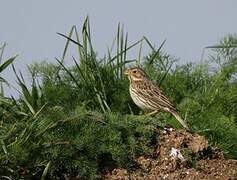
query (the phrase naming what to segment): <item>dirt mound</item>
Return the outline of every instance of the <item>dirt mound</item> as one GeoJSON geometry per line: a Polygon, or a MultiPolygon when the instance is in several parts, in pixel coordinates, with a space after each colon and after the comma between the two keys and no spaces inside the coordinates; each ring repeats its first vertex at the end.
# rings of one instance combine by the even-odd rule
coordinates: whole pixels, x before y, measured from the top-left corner
{"type": "Polygon", "coordinates": [[[157,148],[152,157],[141,156],[136,159],[137,165],[138,165],[136,169],[123,169],[121,168],[115,169],[111,172],[105,175],[105,179],[188,179],[237,179],[237,161],[225,159],[222,152],[209,146],[207,141],[204,137],[197,134],[192,134],[183,130],[175,130],[171,128],[163,130],[161,133],[159,130],[160,137],[157,143],[157,148]]]}

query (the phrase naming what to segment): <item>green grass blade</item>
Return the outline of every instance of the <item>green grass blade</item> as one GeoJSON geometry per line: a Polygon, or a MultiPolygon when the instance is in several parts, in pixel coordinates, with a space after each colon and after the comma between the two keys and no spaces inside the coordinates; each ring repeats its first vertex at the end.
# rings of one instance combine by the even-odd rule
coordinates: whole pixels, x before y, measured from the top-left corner
{"type": "Polygon", "coordinates": [[[142,50],[143,42],[143,38],[142,41],[140,43],[138,57],[137,62],[137,66],[140,66],[141,64],[141,60],[142,50]]]}
{"type": "Polygon", "coordinates": [[[129,46],[121,52],[118,53],[120,54],[117,54],[113,57],[111,59],[107,64],[109,64],[114,61],[117,57],[126,52],[137,45],[138,44],[142,41],[142,39],[137,41],[136,42],[129,46]]]}
{"type": "Polygon", "coordinates": [[[227,48],[225,49],[232,48],[237,48],[237,44],[231,44],[229,45],[221,45],[207,46],[204,48],[209,49],[224,49],[227,48]]]}
{"type": "Polygon", "coordinates": [[[6,43],[4,43],[2,47],[0,49],[1,50],[0,57],[0,64],[2,62],[3,54],[4,50],[6,46],[6,43]]]}
{"type": "Polygon", "coordinates": [[[41,177],[41,180],[45,180],[47,175],[48,174],[51,163],[51,161],[49,161],[46,166],[41,177]]]}
{"type": "MultiPolygon", "coordinates": [[[[63,54],[61,60],[63,63],[64,61],[64,60],[66,56],[67,48],[68,50],[70,40],[68,39],[67,39],[64,49],[63,54]]],[[[71,38],[72,36],[73,31],[73,27],[72,27],[69,33],[68,37],[71,38]]],[[[64,35],[59,33],[56,34],[60,35],[64,37],[64,35]]]]}
{"type": "MultiPolygon", "coordinates": [[[[160,55],[161,48],[163,47],[166,41],[167,40],[164,40],[158,49],[155,51],[154,52],[153,56],[151,57],[149,63],[150,65],[153,64],[154,61],[157,56],[160,55]]],[[[163,69],[166,67],[162,61],[160,59],[161,66],[162,64],[163,69]]]]}
{"type": "Polygon", "coordinates": [[[5,69],[15,60],[18,55],[16,55],[8,59],[2,64],[0,66],[0,73],[5,69]]]}
{"type": "Polygon", "coordinates": [[[35,115],[35,110],[34,109],[25,97],[24,95],[22,98],[22,99],[30,111],[32,115],[35,115]]]}
{"type": "Polygon", "coordinates": [[[2,138],[1,140],[0,140],[3,151],[5,154],[8,154],[6,146],[2,138]]]}
{"type": "Polygon", "coordinates": [[[34,114],[33,119],[34,119],[42,112],[45,107],[46,107],[47,103],[46,103],[34,114]]]}
{"type": "Polygon", "coordinates": [[[59,35],[67,39],[77,45],[81,47],[83,47],[80,43],[76,41],[65,35],[61,33],[56,33],[59,35]]]}
{"type": "Polygon", "coordinates": [[[168,66],[168,70],[167,68],[166,70],[162,77],[159,79],[158,86],[162,86],[161,85],[163,81],[166,77],[168,75],[169,71],[171,68],[173,64],[172,62],[169,67],[168,66]]]}
{"type": "Polygon", "coordinates": [[[154,53],[156,50],[155,48],[148,39],[147,37],[143,36],[143,40],[144,38],[145,40],[150,48],[151,48],[154,53]]]}
{"type": "Polygon", "coordinates": [[[55,58],[56,60],[63,68],[68,74],[72,79],[79,89],[80,86],[78,82],[74,76],[69,69],[64,66],[64,65],[59,59],[55,58]]]}

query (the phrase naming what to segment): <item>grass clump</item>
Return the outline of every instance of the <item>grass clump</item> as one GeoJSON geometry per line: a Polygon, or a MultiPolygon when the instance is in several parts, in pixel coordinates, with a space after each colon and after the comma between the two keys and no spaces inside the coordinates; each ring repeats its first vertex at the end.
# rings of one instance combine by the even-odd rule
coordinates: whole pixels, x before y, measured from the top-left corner
{"type": "MultiPolygon", "coordinates": [[[[29,65],[29,71],[32,78],[30,89],[26,84],[23,76],[13,67],[20,88],[21,96],[17,99],[6,97],[1,93],[0,115],[1,119],[0,134],[1,147],[0,156],[0,175],[11,179],[30,178],[46,178],[59,179],[65,177],[81,177],[93,179],[98,178],[99,173],[119,166],[128,167],[134,166],[134,158],[142,154],[151,155],[154,149],[154,144],[157,140],[157,128],[168,123],[176,127],[181,127],[169,114],[162,114],[158,117],[145,117],[139,115],[140,110],[133,104],[128,91],[128,81],[122,74],[126,66],[138,65],[143,67],[148,73],[151,78],[172,100],[176,104],[182,115],[190,125],[194,131],[203,134],[209,139],[210,143],[221,148],[227,156],[237,158],[237,113],[235,107],[237,107],[237,83],[236,74],[237,70],[236,63],[237,56],[234,45],[236,36],[227,37],[216,46],[208,47],[216,50],[213,57],[202,63],[178,65],[173,57],[163,52],[162,49],[164,42],[156,49],[146,37],[130,45],[128,41],[128,36],[124,34],[123,29],[119,25],[115,43],[115,51],[109,49],[107,55],[101,59],[97,57],[91,41],[90,27],[88,17],[83,26],[81,35],[74,25],[67,36],[59,34],[67,39],[62,58],[56,60],[57,64],[50,64],[46,62],[29,65]],[[131,49],[143,42],[147,44],[151,51],[143,60],[127,60],[127,54],[131,49]],[[74,65],[67,67],[65,63],[69,43],[73,43],[77,46],[78,58],[72,57],[74,65]]],[[[138,52],[140,59],[142,52],[138,52]]],[[[8,60],[9,64],[14,60],[8,60]]]]}

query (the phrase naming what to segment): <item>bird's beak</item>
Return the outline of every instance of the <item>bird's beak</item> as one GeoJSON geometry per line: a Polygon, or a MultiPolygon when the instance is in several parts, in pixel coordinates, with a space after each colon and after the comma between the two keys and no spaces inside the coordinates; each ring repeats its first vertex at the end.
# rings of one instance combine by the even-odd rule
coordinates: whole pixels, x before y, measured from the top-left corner
{"type": "Polygon", "coordinates": [[[125,75],[129,75],[129,70],[127,69],[125,69],[124,73],[125,75]]]}

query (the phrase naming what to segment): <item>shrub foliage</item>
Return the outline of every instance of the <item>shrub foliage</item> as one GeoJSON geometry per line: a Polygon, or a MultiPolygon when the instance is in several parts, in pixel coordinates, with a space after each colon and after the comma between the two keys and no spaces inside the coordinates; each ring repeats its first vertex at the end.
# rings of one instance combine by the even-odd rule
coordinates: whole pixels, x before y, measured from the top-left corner
{"type": "MultiPolygon", "coordinates": [[[[133,44],[128,44],[128,36],[124,34],[123,29],[119,25],[114,45],[116,49],[109,49],[107,54],[103,59],[98,58],[92,44],[89,21],[87,17],[80,34],[74,25],[67,36],[59,34],[67,39],[62,58],[56,60],[55,64],[45,62],[29,65],[29,69],[32,79],[30,87],[26,86],[24,77],[13,67],[21,94],[18,99],[5,97],[2,89],[0,99],[0,141],[1,145],[0,156],[0,174],[2,178],[14,179],[27,178],[46,178],[59,179],[67,176],[76,177],[97,178],[99,173],[118,166],[130,167],[134,165],[133,158],[142,154],[151,155],[154,149],[153,143],[157,140],[157,128],[168,123],[178,128],[179,124],[168,114],[162,114],[158,117],[148,117],[140,115],[140,111],[134,104],[129,96],[127,79],[122,75],[126,66],[141,66],[147,71],[150,77],[172,100],[193,130],[206,136],[212,145],[220,147],[228,157],[237,158],[237,80],[236,76],[237,70],[236,36],[229,36],[223,39],[218,45],[207,47],[212,53],[208,60],[198,63],[178,64],[176,59],[162,51],[163,43],[157,48],[145,37],[133,44]],[[151,52],[141,60],[141,51],[138,52],[139,56],[138,60],[131,60],[126,57],[129,50],[143,43],[147,44],[151,52]],[[70,43],[77,47],[78,57],[71,58],[73,64],[69,67],[65,65],[67,51],[70,43]]],[[[0,66],[2,72],[17,56],[13,56],[0,66]]],[[[1,77],[2,83],[7,82],[1,77]]]]}

